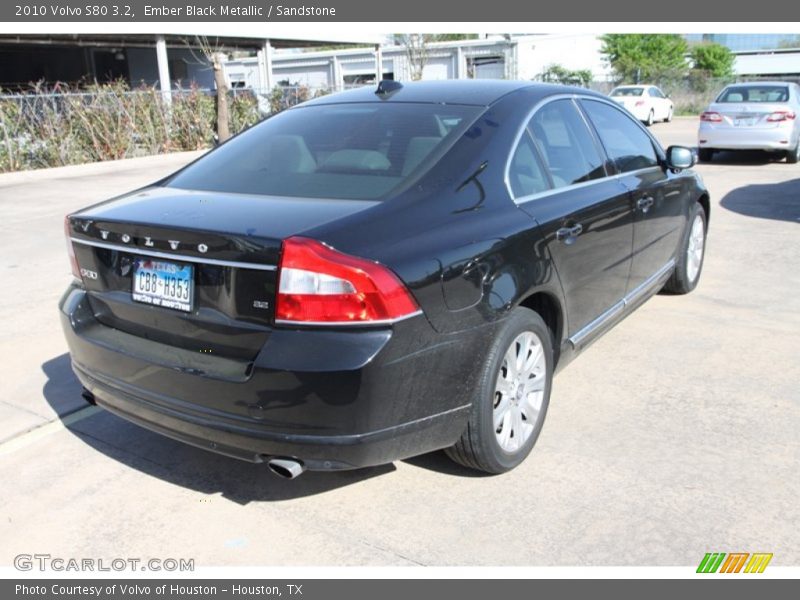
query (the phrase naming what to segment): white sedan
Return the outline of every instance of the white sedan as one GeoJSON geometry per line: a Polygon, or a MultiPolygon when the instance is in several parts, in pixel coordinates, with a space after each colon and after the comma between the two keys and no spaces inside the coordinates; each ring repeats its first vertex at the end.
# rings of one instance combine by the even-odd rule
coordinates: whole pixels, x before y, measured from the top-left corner
{"type": "Polygon", "coordinates": [[[615,101],[623,106],[639,120],[649,126],[656,121],[670,122],[672,119],[674,106],[672,101],[656,86],[641,84],[643,85],[633,85],[619,86],[613,89],[609,96],[615,101]]]}
{"type": "Polygon", "coordinates": [[[756,82],[752,83],[740,83],[727,86],[701,116],[698,134],[699,160],[704,161],[712,160],[714,153],[721,150],[761,150],[784,156],[789,163],[800,163],[800,86],[792,82],[756,82]]]}

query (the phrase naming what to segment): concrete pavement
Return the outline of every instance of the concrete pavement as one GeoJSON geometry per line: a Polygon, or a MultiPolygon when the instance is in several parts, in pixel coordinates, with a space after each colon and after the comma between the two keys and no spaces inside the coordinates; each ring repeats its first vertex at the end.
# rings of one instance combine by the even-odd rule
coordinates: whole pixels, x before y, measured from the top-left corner
{"type": "MultiPolygon", "coordinates": [[[[4,389],[0,404],[0,506],[0,565],[9,565],[16,554],[42,552],[67,556],[193,557],[199,565],[694,565],[709,551],[773,551],[773,565],[800,565],[800,364],[797,359],[800,335],[800,167],[751,155],[722,155],[712,164],[698,166],[712,194],[711,228],[703,279],[691,296],[656,296],[556,377],[547,422],[533,455],[517,470],[499,477],[482,477],[453,465],[440,452],[380,468],[338,474],[308,473],[291,483],[271,475],[264,466],[241,463],[168,440],[96,409],[84,413],[57,320],[56,303],[70,277],[62,233],[63,214],[157,179],[191,158],[181,155],[0,176],[0,205],[3,209],[0,302],[0,378],[4,389]]],[[[679,119],[652,129],[666,143],[694,143],[695,120],[679,119]]]]}

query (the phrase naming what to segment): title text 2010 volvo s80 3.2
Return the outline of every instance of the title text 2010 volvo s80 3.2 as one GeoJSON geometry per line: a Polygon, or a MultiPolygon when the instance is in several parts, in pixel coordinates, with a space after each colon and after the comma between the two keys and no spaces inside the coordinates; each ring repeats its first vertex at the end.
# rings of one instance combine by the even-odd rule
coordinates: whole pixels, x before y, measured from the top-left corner
{"type": "Polygon", "coordinates": [[[640,123],[608,99],[585,89],[507,81],[387,83],[332,95],[289,109],[238,135],[176,173],[149,186],[68,215],[65,226],[74,277],[59,306],[74,369],[90,401],[137,424],[191,444],[242,459],[267,463],[278,474],[292,478],[308,470],[338,470],[378,465],[443,448],[457,463],[490,473],[507,472],[526,458],[539,436],[548,407],[553,374],[658,290],[685,294],[696,286],[702,269],[710,198],[693,166],[694,152],[676,145],[665,151],[640,123]]]}

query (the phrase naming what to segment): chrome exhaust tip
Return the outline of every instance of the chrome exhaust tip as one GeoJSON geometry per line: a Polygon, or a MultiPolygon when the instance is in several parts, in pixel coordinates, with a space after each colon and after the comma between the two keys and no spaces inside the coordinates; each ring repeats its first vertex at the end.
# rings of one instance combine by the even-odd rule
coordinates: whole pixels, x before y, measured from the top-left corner
{"type": "Polygon", "coordinates": [[[300,475],[305,471],[305,467],[300,461],[289,458],[272,458],[267,461],[268,466],[272,472],[281,477],[287,479],[294,479],[300,475]]]}

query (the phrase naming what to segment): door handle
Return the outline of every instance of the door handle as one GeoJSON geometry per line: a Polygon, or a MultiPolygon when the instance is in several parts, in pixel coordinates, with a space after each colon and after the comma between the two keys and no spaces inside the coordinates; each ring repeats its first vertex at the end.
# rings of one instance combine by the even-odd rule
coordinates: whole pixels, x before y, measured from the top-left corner
{"type": "Polygon", "coordinates": [[[576,224],[570,227],[562,227],[556,231],[556,239],[558,240],[565,241],[565,243],[570,244],[574,242],[577,237],[582,233],[583,229],[582,224],[576,224]]]}
{"type": "Polygon", "coordinates": [[[637,208],[643,212],[643,213],[647,213],[654,203],[654,198],[649,196],[641,197],[637,202],[637,208]]]}

